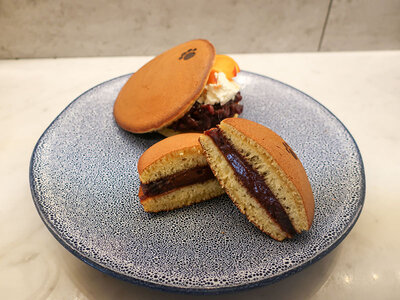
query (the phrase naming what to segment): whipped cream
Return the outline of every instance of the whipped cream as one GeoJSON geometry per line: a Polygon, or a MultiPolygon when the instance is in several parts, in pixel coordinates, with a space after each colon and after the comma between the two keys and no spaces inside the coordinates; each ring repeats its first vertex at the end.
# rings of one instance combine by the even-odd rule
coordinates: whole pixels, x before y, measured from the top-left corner
{"type": "Polygon", "coordinates": [[[236,82],[228,80],[224,72],[219,72],[214,74],[217,80],[217,84],[207,84],[204,89],[203,93],[201,95],[196,101],[202,104],[208,104],[213,105],[219,103],[221,106],[225,104],[230,100],[233,99],[236,94],[240,88],[236,82]]]}

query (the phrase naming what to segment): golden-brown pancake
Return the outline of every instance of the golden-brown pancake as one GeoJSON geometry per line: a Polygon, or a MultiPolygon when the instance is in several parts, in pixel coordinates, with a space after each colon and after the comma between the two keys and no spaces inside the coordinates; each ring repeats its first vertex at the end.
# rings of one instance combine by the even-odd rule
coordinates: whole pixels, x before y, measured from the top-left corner
{"type": "Polygon", "coordinates": [[[114,105],[114,116],[119,126],[128,131],[135,133],[144,133],[160,129],[180,118],[190,109],[203,90],[208,78],[215,59],[215,48],[209,41],[198,39],[181,44],[157,56],[132,75],[120,92],[114,105]]]}

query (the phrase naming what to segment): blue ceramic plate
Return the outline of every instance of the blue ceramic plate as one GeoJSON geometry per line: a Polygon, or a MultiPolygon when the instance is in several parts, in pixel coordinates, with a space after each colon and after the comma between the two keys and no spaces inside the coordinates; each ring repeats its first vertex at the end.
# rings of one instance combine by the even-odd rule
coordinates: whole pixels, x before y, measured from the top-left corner
{"type": "Polygon", "coordinates": [[[157,134],[136,135],[124,131],[117,126],[112,115],[114,99],[130,75],[119,77],[96,86],[73,101],[53,122],[39,139],[31,158],[30,179],[33,200],[43,221],[58,241],[76,256],[95,268],[124,280],[164,290],[194,293],[216,293],[239,290],[271,283],[297,272],[321,258],[341,242],[355,224],[363,205],[365,189],[365,180],[362,160],[354,139],[338,119],[314,99],[291,87],[269,78],[242,71],[237,79],[242,88],[244,111],[242,117],[258,122],[274,130],[288,142],[299,156],[310,179],[316,203],[315,218],[311,230],[287,241],[279,242],[272,240],[247,221],[226,196],[221,197],[189,207],[166,213],[150,214],[143,211],[138,199],[139,182],[136,164],[141,154],[150,146],[163,138],[157,134]]]}

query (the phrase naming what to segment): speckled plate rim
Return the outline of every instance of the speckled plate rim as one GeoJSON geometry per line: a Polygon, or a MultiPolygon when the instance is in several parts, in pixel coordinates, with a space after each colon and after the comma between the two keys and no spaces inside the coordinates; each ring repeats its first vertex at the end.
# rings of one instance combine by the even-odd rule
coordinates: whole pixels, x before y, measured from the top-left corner
{"type": "Polygon", "coordinates": [[[81,94],[65,107],[49,125],[39,138],[33,150],[30,161],[29,170],[29,180],[31,192],[34,204],[43,222],[49,231],[62,246],[75,256],[92,267],[106,274],[124,281],[156,289],[167,292],[173,292],[187,294],[210,295],[215,295],[232,292],[236,292],[263,286],[274,283],[297,273],[321,259],[338,246],[350,232],[356,223],[364,206],[366,187],[365,171],[361,153],[355,139],[345,125],[329,109],[309,95],[298,89],[292,86],[273,78],[252,72],[242,70],[241,72],[261,77],[280,84],[296,91],[301,94],[332,116],[336,121],[348,134],[355,147],[361,173],[360,192],[359,207],[352,220],[348,223],[347,227],[330,246],[317,253],[314,257],[303,263],[290,269],[261,280],[248,284],[218,288],[182,288],[154,283],[127,276],[109,269],[84,256],[60,236],[55,228],[49,223],[40,207],[38,203],[38,197],[34,189],[33,176],[33,161],[38,145],[47,132],[58,119],[75,101],[79,100],[82,96],[107,83],[132,74],[130,73],[110,79],[92,87],[81,94]]]}

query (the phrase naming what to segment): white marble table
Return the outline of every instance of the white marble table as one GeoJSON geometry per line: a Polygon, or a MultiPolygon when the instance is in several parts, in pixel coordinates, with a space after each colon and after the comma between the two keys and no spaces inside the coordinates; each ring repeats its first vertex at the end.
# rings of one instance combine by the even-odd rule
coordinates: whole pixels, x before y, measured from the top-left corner
{"type": "MultiPolygon", "coordinates": [[[[275,284],[238,293],[209,297],[224,299],[258,298],[303,299],[400,299],[400,242],[397,230],[400,226],[400,194],[399,190],[400,162],[400,51],[384,52],[261,54],[233,55],[242,69],[266,75],[285,82],[311,95],[333,112],[347,127],[357,142],[363,157],[366,171],[367,191],[364,208],[356,225],[344,241],[332,252],[318,262],[299,273],[275,284]]],[[[123,282],[103,274],[77,259],[60,245],[45,227],[35,209],[30,192],[28,177],[29,160],[36,141],[49,124],[67,104],[87,89],[108,79],[134,71],[150,57],[114,57],[108,58],[42,59],[28,60],[0,60],[0,188],[1,192],[0,211],[0,299],[191,299],[186,295],[170,294],[123,282]]]]}

